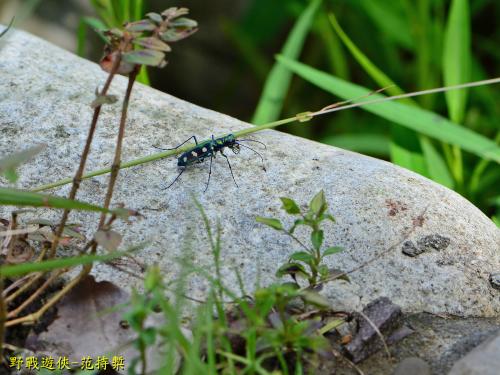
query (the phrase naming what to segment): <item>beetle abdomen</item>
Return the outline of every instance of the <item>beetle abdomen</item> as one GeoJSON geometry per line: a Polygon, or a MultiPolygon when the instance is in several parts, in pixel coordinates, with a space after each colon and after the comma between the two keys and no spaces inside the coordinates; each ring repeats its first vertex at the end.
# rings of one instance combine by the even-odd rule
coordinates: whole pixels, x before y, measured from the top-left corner
{"type": "Polygon", "coordinates": [[[177,165],[181,167],[186,167],[198,163],[203,163],[204,159],[213,156],[213,149],[211,145],[201,144],[196,147],[190,150],[183,153],[178,159],[177,165]]]}

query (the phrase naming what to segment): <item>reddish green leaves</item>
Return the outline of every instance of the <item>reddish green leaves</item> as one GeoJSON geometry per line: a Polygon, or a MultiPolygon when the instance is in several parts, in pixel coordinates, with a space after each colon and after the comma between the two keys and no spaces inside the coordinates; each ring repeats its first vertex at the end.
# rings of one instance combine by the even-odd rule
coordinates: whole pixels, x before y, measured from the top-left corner
{"type": "Polygon", "coordinates": [[[101,62],[101,67],[106,71],[111,72],[115,63],[117,58],[121,59],[120,65],[116,71],[120,74],[129,74],[140,66],[145,66],[164,67],[166,64],[166,52],[170,52],[171,48],[168,43],[175,42],[185,38],[194,33],[197,29],[197,22],[185,17],[181,17],[188,13],[188,8],[178,8],[174,7],[166,10],[160,14],[152,12],[147,14],[145,19],[125,24],[124,30],[114,29],[109,30],[105,34],[108,39],[108,44],[105,55],[101,62]]]}

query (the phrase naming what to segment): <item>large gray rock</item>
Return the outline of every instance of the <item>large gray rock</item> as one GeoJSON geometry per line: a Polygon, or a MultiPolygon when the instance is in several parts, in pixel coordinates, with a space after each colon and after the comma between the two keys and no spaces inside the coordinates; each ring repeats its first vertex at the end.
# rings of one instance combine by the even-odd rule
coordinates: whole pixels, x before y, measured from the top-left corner
{"type": "Polygon", "coordinates": [[[488,340],[477,347],[457,362],[454,365],[448,375],[498,375],[500,372],[500,330],[497,334],[490,338],[488,340]]]}
{"type": "MultiPolygon", "coordinates": [[[[208,174],[208,162],[185,172],[177,183],[167,190],[162,189],[177,176],[175,159],[166,159],[123,170],[120,174],[114,199],[142,212],[146,218],[130,225],[117,224],[116,229],[125,234],[125,245],[149,239],[153,241],[140,254],[145,263],[158,263],[167,279],[175,278],[178,271],[176,257],[188,255],[199,267],[211,267],[212,258],[199,212],[194,207],[191,193],[200,201],[213,223],[221,220],[223,273],[228,285],[236,285],[235,269],[239,271],[250,289],[258,276],[265,285],[273,280],[275,271],[297,247],[286,237],[255,222],[255,216],[277,216],[287,220],[280,209],[279,197],[286,196],[305,204],[319,189],[324,189],[337,223],[326,226],[326,244],[342,246],[347,250],[329,260],[331,266],[349,271],[368,261],[366,266],[350,274],[351,284],[336,282],[324,291],[338,309],[357,309],[379,296],[388,296],[406,311],[444,313],[466,316],[496,316],[500,311],[499,291],[491,287],[488,276],[500,270],[500,233],[493,223],[474,206],[457,194],[420,176],[386,162],[273,131],[256,133],[255,138],[267,144],[267,150],[262,152],[266,160],[267,173],[262,170],[258,158],[246,150],[230,157],[239,189],[234,186],[224,158],[219,158],[214,162],[210,187],[203,193],[208,174]]],[[[13,30],[0,41],[0,151],[4,154],[43,142],[50,146],[32,162],[21,167],[20,187],[29,188],[70,176],[74,173],[85,139],[92,112],[89,106],[96,87],[103,84],[106,74],[97,66],[25,33],[13,30]]],[[[132,98],[123,153],[124,161],[154,153],[153,144],[172,148],[194,134],[200,139],[235,131],[251,125],[194,105],[138,84],[132,98]]],[[[109,166],[112,159],[120,108],[119,103],[103,109],[87,171],[109,166]]],[[[102,202],[108,175],[83,182],[77,198],[94,203],[102,202]]],[[[138,280],[101,264],[93,269],[98,280],[107,279],[122,285],[137,285],[138,280]]],[[[89,237],[95,228],[95,215],[77,213],[71,220],[82,222],[89,237]]],[[[200,276],[190,281],[189,294],[202,299],[207,289],[200,276]]],[[[118,95],[124,92],[127,79],[120,77],[113,82],[111,92],[118,95]]],[[[65,196],[70,189],[67,185],[52,192],[65,196]]],[[[43,217],[58,218],[61,214],[46,211],[43,217]]],[[[10,211],[4,207],[0,212],[4,217],[10,211]]],[[[306,234],[299,232],[304,241],[308,241],[306,234]]]]}

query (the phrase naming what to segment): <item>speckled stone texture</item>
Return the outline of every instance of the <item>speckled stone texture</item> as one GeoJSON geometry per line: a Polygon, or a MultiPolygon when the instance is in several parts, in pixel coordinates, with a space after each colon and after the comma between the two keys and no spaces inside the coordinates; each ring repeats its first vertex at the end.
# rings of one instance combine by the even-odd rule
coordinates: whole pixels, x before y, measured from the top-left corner
{"type": "MultiPolygon", "coordinates": [[[[273,216],[288,220],[280,209],[279,196],[292,197],[304,205],[319,189],[324,189],[337,223],[327,223],[325,244],[345,247],[345,251],[328,259],[330,266],[349,271],[368,261],[366,266],[350,274],[351,284],[341,281],[330,284],[324,291],[334,307],[341,309],[358,309],[379,296],[387,296],[406,311],[444,313],[466,316],[494,316],[500,313],[500,293],[489,282],[490,274],[500,271],[500,234],[494,224],[474,206],[457,194],[409,171],[375,159],[274,131],[256,133],[255,138],[267,144],[267,150],[261,152],[266,160],[267,173],[261,169],[260,160],[246,149],[236,156],[229,154],[239,189],[234,186],[225,160],[219,157],[214,162],[210,187],[203,193],[208,174],[208,162],[184,173],[178,182],[168,190],[163,190],[177,175],[175,159],[166,159],[124,170],[120,174],[114,199],[142,212],[146,218],[131,224],[118,223],[115,228],[125,235],[124,246],[151,240],[139,256],[146,264],[158,263],[168,281],[178,276],[177,258],[185,256],[204,269],[212,268],[212,258],[199,212],[195,209],[191,195],[196,196],[214,224],[219,219],[222,227],[223,274],[228,285],[236,285],[235,268],[239,271],[250,290],[258,277],[263,285],[275,279],[274,272],[297,246],[282,234],[256,223],[255,216],[273,216]],[[413,256],[403,254],[404,242],[419,253],[413,256]]],[[[43,142],[50,146],[34,160],[20,168],[21,177],[18,187],[29,188],[70,176],[76,168],[92,114],[90,106],[96,87],[103,84],[106,76],[98,66],[25,33],[13,29],[0,42],[0,155],[43,142]]],[[[195,133],[200,140],[238,130],[251,125],[137,84],[131,102],[123,154],[124,161],[153,153],[152,144],[172,148],[195,133]]],[[[112,158],[119,118],[120,102],[103,109],[87,170],[93,170],[109,166],[112,158]]],[[[84,181],[78,195],[79,199],[94,203],[102,202],[108,175],[84,181]]],[[[98,265],[93,271],[98,280],[107,279],[124,287],[140,284],[135,278],[104,265],[98,265]]],[[[207,286],[199,275],[191,279],[187,293],[194,297],[204,298],[207,286]]],[[[95,214],[72,214],[72,221],[84,223],[87,235],[91,236],[97,223],[95,214]]],[[[112,85],[111,93],[122,95],[127,80],[120,76],[112,85]]],[[[57,219],[61,213],[45,210],[43,218],[57,219]]],[[[51,192],[65,197],[69,190],[68,185],[51,192]]],[[[8,214],[9,208],[0,208],[1,217],[8,214]]],[[[304,241],[308,241],[306,233],[298,232],[304,241]]]]}

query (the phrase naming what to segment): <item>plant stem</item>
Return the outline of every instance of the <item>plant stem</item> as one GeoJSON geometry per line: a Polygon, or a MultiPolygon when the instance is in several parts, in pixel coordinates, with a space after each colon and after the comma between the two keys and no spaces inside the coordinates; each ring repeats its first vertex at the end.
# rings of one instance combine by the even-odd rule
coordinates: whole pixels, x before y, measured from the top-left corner
{"type": "Polygon", "coordinates": [[[7,319],[7,309],[5,301],[3,296],[4,284],[4,280],[2,275],[0,273],[0,364],[4,363],[3,362],[3,345],[5,333],[5,323],[7,319]]]}
{"type": "MultiPolygon", "coordinates": [[[[129,75],[128,83],[125,96],[123,101],[121,115],[120,124],[117,139],[117,141],[113,163],[111,169],[111,173],[107,191],[105,198],[104,207],[109,207],[113,194],[114,188],[120,167],[122,146],[125,130],[128,107],[133,86],[138,73],[138,65],[129,75]]],[[[104,229],[106,214],[102,213],[99,220],[98,229],[104,229]]],[[[91,247],[90,253],[95,254],[98,245],[95,240],[91,247]]]]}
{"type": "MultiPolygon", "coordinates": [[[[74,201],[81,182],[84,177],[83,174],[97,125],[97,122],[101,111],[102,105],[99,105],[95,107],[93,116],[87,137],[87,138],[77,171],[73,179],[73,184],[68,198],[74,201]]],[[[71,210],[69,209],[65,209],[50,249],[48,256],[50,258],[54,257],[58,244],[71,210]]],[[[118,55],[115,59],[114,63],[103,88],[99,95],[106,95],[113,79],[120,65],[121,59],[121,55],[118,55]]]]}
{"type": "MultiPolygon", "coordinates": [[[[252,126],[233,133],[237,137],[257,132],[263,130],[275,128],[290,123],[297,121],[304,122],[314,117],[342,110],[359,107],[370,104],[375,104],[405,98],[454,90],[491,84],[500,83],[500,78],[490,79],[452,86],[431,89],[405,94],[386,97],[349,104],[333,108],[329,106],[325,109],[314,112],[305,112],[308,114],[301,114],[288,118],[257,126],[252,126]]],[[[119,169],[124,169],[154,161],[179,154],[192,148],[192,146],[184,146],[174,150],[164,151],[143,157],[121,164],[119,169]]],[[[40,186],[30,191],[38,192],[65,185],[71,182],[71,178],[67,178],[58,181],[40,186]]],[[[91,172],[83,176],[82,179],[86,179],[111,172],[111,168],[106,168],[91,172]]]]}
{"type": "Polygon", "coordinates": [[[311,249],[310,249],[298,239],[298,238],[288,231],[285,231],[286,235],[287,234],[301,246],[308,252],[311,253],[311,249]]]}
{"type": "MultiPolygon", "coordinates": [[[[136,67],[129,75],[128,83],[125,96],[123,101],[121,115],[120,123],[113,163],[111,169],[111,173],[109,181],[108,188],[105,198],[104,205],[105,208],[109,208],[120,167],[123,140],[124,139],[128,108],[133,86],[138,73],[139,66],[136,67]]],[[[99,230],[103,227],[105,222],[106,214],[103,212],[100,217],[99,226],[99,230]]]]}

